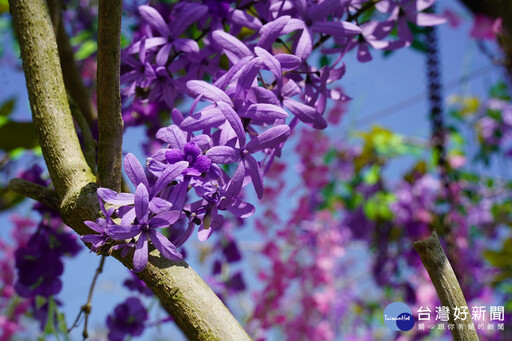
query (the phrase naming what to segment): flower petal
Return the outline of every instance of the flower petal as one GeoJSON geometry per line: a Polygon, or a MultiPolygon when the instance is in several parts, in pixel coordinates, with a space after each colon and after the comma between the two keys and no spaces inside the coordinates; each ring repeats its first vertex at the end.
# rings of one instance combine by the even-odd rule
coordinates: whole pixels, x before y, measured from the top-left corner
{"type": "Polygon", "coordinates": [[[187,87],[193,94],[197,96],[202,95],[206,99],[212,102],[217,102],[221,101],[232,105],[232,101],[226,93],[220,89],[204,81],[200,80],[191,80],[186,83],[187,87]]]}
{"type": "Polygon", "coordinates": [[[100,233],[104,233],[105,231],[105,226],[100,225],[95,222],[91,221],[84,221],[84,224],[94,231],[100,233]]]}
{"type": "Polygon", "coordinates": [[[147,5],[143,5],[138,7],[139,13],[146,22],[160,33],[162,36],[167,37],[171,34],[169,28],[160,14],[156,9],[147,5]]]}
{"type": "Polygon", "coordinates": [[[283,102],[284,106],[292,112],[297,118],[305,123],[311,123],[315,129],[323,129],[327,127],[327,122],[316,109],[303,103],[290,99],[285,99],[283,102]]]}
{"type": "Polygon", "coordinates": [[[182,255],[170,241],[164,236],[160,233],[154,230],[149,230],[150,237],[152,242],[155,246],[165,258],[170,260],[177,261],[184,259],[182,255]]]}
{"type": "Polygon", "coordinates": [[[258,120],[269,123],[273,122],[277,119],[285,119],[289,116],[285,110],[278,106],[266,103],[258,103],[250,105],[246,111],[240,113],[240,116],[258,120]]]}
{"type": "Polygon", "coordinates": [[[245,165],[246,170],[248,171],[252,181],[254,187],[258,197],[258,199],[261,199],[263,195],[263,176],[260,168],[258,163],[251,155],[247,155],[244,159],[245,165]]]}
{"type": "Polygon", "coordinates": [[[248,56],[252,56],[253,54],[247,46],[235,37],[221,30],[217,30],[212,33],[212,37],[215,43],[223,49],[223,51],[231,62],[235,64],[243,58],[248,56]]]}
{"type": "Polygon", "coordinates": [[[221,164],[228,164],[236,162],[240,160],[240,151],[232,147],[226,146],[214,146],[205,153],[213,162],[221,164]]]}
{"type": "Polygon", "coordinates": [[[135,156],[129,152],[124,159],[124,168],[125,172],[132,183],[137,187],[141,182],[149,189],[149,184],[146,175],[142,166],[135,156]]]}
{"type": "Polygon", "coordinates": [[[156,135],[157,138],[165,142],[169,143],[171,149],[178,149],[182,150],[186,142],[186,134],[178,126],[174,125],[170,125],[170,126],[159,129],[156,135]]]}
{"type": "Polygon", "coordinates": [[[287,15],[281,16],[274,20],[264,25],[260,30],[260,38],[258,41],[258,46],[268,50],[272,47],[272,45],[281,34],[281,32],[286,25],[289,21],[291,17],[287,15]]]}
{"type": "Polygon", "coordinates": [[[180,217],[181,212],[176,210],[171,210],[173,211],[169,211],[161,213],[149,220],[148,224],[151,228],[155,228],[168,227],[174,224],[180,217]]]}
{"type": "Polygon", "coordinates": [[[134,268],[134,272],[141,272],[146,267],[148,259],[148,244],[147,235],[146,233],[142,233],[139,238],[136,244],[136,248],[134,253],[133,262],[134,268]]]}
{"type": "Polygon", "coordinates": [[[149,194],[145,185],[141,183],[136,188],[134,204],[136,216],[140,224],[143,224],[147,222],[149,213],[149,194]]]}
{"type": "Polygon", "coordinates": [[[123,206],[126,205],[130,205],[134,203],[134,194],[130,193],[118,193],[108,188],[99,187],[97,191],[98,196],[103,200],[108,203],[115,205],[123,206]]]}
{"type": "Polygon", "coordinates": [[[112,239],[117,240],[123,240],[132,238],[140,234],[141,230],[140,225],[112,225],[108,231],[107,230],[107,235],[109,235],[112,239]]]}
{"type": "Polygon", "coordinates": [[[185,118],[181,125],[182,130],[190,132],[195,131],[216,127],[221,123],[225,121],[225,118],[219,108],[215,107],[216,108],[211,107],[202,110],[202,111],[185,118]]]}
{"type": "Polygon", "coordinates": [[[176,149],[170,149],[165,152],[165,157],[168,163],[170,164],[174,164],[181,161],[184,161],[185,157],[185,155],[183,151],[176,149]]]}
{"type": "Polygon", "coordinates": [[[233,204],[228,207],[228,210],[234,215],[239,218],[247,218],[254,214],[255,210],[254,206],[252,204],[236,199],[233,203],[233,204]]]}
{"type": "Polygon", "coordinates": [[[238,138],[240,145],[245,145],[246,140],[244,127],[238,115],[231,106],[223,102],[217,102],[218,107],[235,132],[238,138]]]}
{"type": "Polygon", "coordinates": [[[177,247],[179,247],[185,243],[189,238],[193,232],[194,230],[195,224],[192,222],[190,222],[185,232],[180,235],[176,238],[174,239],[172,243],[177,247]]]}
{"type": "Polygon", "coordinates": [[[211,165],[211,161],[210,158],[204,155],[200,155],[196,160],[196,161],[193,168],[197,170],[200,174],[205,172],[208,171],[211,165]]]}
{"type": "Polygon", "coordinates": [[[149,208],[152,213],[157,214],[170,210],[172,206],[172,204],[166,200],[163,199],[158,197],[154,197],[150,200],[149,204],[149,208]]]}
{"type": "Polygon", "coordinates": [[[290,134],[290,130],[289,126],[285,125],[278,125],[267,130],[251,140],[247,145],[246,149],[251,153],[267,148],[274,148],[279,146],[283,142],[287,139],[290,134]]]}
{"type": "Polygon", "coordinates": [[[181,161],[169,166],[164,170],[152,189],[153,194],[155,195],[165,188],[168,184],[178,177],[189,165],[189,163],[185,161],[181,161]]]}

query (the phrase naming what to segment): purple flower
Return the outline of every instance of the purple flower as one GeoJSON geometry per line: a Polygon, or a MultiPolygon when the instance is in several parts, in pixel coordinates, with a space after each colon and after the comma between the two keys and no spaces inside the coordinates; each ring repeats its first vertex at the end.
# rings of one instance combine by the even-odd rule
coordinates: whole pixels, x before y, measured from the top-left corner
{"type": "Polygon", "coordinates": [[[26,180],[40,185],[44,187],[48,186],[50,182],[48,179],[44,180],[42,176],[43,170],[37,163],[30,168],[22,172],[17,176],[19,177],[26,180]]]}
{"type": "Polygon", "coordinates": [[[435,26],[443,23],[447,20],[442,16],[429,13],[422,13],[420,12],[432,6],[435,0],[401,0],[397,1],[387,0],[381,0],[374,5],[381,13],[390,13],[388,20],[397,22],[397,30],[399,38],[406,43],[406,46],[410,45],[413,40],[413,35],[408,26],[408,22],[411,22],[419,26],[435,26]]]}
{"type": "MultiPolygon", "coordinates": [[[[172,50],[176,53],[180,52],[191,53],[195,53],[199,52],[199,48],[198,43],[191,39],[179,38],[180,35],[193,23],[203,16],[207,11],[208,7],[202,5],[183,2],[174,6],[171,16],[173,18],[169,25],[155,8],[145,5],[139,7],[139,12],[142,17],[161,37],[150,37],[146,39],[146,48],[149,49],[160,47],[156,56],[156,61],[158,65],[166,65],[167,61],[172,50]]],[[[137,43],[132,46],[131,51],[135,51],[139,48],[139,44],[137,43]]]]}
{"type": "Polygon", "coordinates": [[[130,96],[134,95],[136,87],[145,88],[149,87],[156,78],[155,72],[151,64],[146,59],[146,46],[145,39],[140,40],[139,53],[139,59],[137,59],[128,54],[123,51],[123,62],[133,69],[123,74],[120,79],[121,83],[129,87],[122,92],[126,95],[130,96]]]}
{"type": "MultiPolygon", "coordinates": [[[[99,217],[96,222],[90,221],[86,221],[83,223],[98,234],[90,234],[84,235],[80,238],[86,243],[92,243],[91,252],[98,252],[106,244],[110,243],[112,240],[108,232],[109,228],[113,223],[110,216],[114,213],[114,207],[105,212],[105,219],[99,217]]],[[[103,209],[103,201],[99,200],[100,204],[103,209]]]]}
{"type": "Polygon", "coordinates": [[[139,299],[135,297],[130,297],[123,303],[116,306],[113,313],[107,317],[107,325],[109,329],[108,338],[109,341],[120,341],[124,340],[126,336],[138,336],[142,334],[144,330],[144,323],[148,318],[148,314],[145,308],[139,299]]]}
{"type": "Polygon", "coordinates": [[[50,241],[44,230],[40,230],[33,235],[26,246],[18,248],[15,253],[16,267],[18,271],[18,277],[15,286],[16,292],[22,297],[34,297],[38,295],[47,297],[59,293],[62,287],[62,283],[60,276],[63,272],[63,265],[58,252],[51,248],[50,241]]]}
{"type": "Polygon", "coordinates": [[[147,296],[151,297],[153,294],[152,290],[148,288],[144,282],[137,277],[137,275],[132,272],[130,272],[130,278],[126,279],[123,283],[124,286],[130,290],[138,292],[146,296],[147,296]]]}
{"type": "Polygon", "coordinates": [[[189,167],[184,170],[181,174],[192,176],[199,176],[203,173],[209,170],[211,164],[211,160],[206,156],[202,154],[202,150],[198,147],[196,143],[192,142],[188,142],[183,148],[183,150],[175,149],[171,149],[166,152],[165,156],[169,164],[174,164],[181,161],[185,161],[188,162],[189,167]]]}
{"type": "Polygon", "coordinates": [[[148,260],[148,241],[151,240],[155,246],[165,258],[172,260],[179,260],[183,259],[182,255],[177,251],[175,246],[163,235],[155,230],[156,228],[167,227],[171,225],[179,219],[180,211],[167,211],[156,215],[150,218],[149,201],[149,195],[145,185],[141,183],[136,189],[134,201],[134,208],[136,216],[134,223],[128,231],[125,226],[121,226],[121,231],[116,231],[116,226],[112,226],[110,230],[112,238],[116,240],[121,240],[138,237],[134,254],[133,263],[135,272],[140,272],[145,268],[148,260]]]}
{"type": "MultiPolygon", "coordinates": [[[[167,168],[160,174],[159,178],[155,179],[151,174],[146,174],[142,166],[133,154],[128,153],[124,160],[124,168],[127,175],[131,182],[136,186],[143,185],[149,195],[149,208],[151,212],[156,214],[169,211],[172,206],[171,203],[157,196],[162,190],[188,167],[188,162],[179,162],[167,168]]],[[[131,193],[118,193],[107,188],[98,188],[98,196],[103,200],[111,204],[121,206],[119,212],[122,217],[121,225],[128,225],[132,223],[135,218],[135,208],[130,206],[134,204],[135,200],[135,195],[131,193]]]]}

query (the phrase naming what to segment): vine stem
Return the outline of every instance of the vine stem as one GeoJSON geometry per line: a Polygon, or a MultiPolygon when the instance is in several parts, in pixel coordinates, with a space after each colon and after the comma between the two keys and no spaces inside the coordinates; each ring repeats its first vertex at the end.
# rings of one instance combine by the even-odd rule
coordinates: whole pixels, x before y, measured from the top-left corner
{"type": "Polygon", "coordinates": [[[102,254],[100,262],[97,268],[89,289],[88,296],[86,303],[82,306],[72,326],[69,328],[68,333],[71,332],[74,327],[78,325],[78,322],[82,314],[85,314],[85,318],[84,327],[83,333],[82,333],[84,340],[88,338],[88,329],[87,331],[88,323],[88,318],[92,310],[92,306],[91,302],[96,282],[100,274],[102,273],[106,257],[106,256],[102,254]]]}

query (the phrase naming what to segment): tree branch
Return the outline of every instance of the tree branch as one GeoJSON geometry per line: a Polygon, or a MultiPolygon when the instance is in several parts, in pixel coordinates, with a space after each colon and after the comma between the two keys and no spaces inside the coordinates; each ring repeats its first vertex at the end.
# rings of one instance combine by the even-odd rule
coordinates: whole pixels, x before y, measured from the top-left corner
{"type": "Polygon", "coordinates": [[[76,122],[80,131],[82,135],[84,146],[84,156],[87,163],[94,173],[96,161],[96,141],[92,135],[90,128],[82,112],[76,103],[73,99],[69,93],[68,99],[72,116],[76,122]]]}
{"type": "Polygon", "coordinates": [[[95,122],[97,117],[92,105],[89,92],[83,83],[82,78],[76,64],[72,47],[70,43],[69,38],[65,30],[64,24],[60,12],[61,4],[59,0],[47,0],[50,9],[50,13],[56,36],[59,55],[65,86],[71,97],[80,109],[88,124],[92,127],[95,122]]]}
{"type": "MultiPolygon", "coordinates": [[[[448,259],[445,254],[440,243],[436,232],[434,231],[430,237],[425,240],[415,242],[414,247],[420,256],[421,260],[427,271],[443,306],[448,306],[450,310],[450,315],[449,323],[456,324],[453,313],[456,307],[467,307],[467,304],[457,279],[448,259]]],[[[466,326],[474,323],[470,317],[463,329],[454,328],[452,331],[453,340],[458,341],[470,341],[479,340],[478,336],[475,329],[471,330],[466,326]]]]}
{"type": "Polygon", "coordinates": [[[20,44],[21,53],[29,98],[34,122],[39,138],[39,142],[53,183],[62,206],[66,206],[71,199],[79,194],[85,184],[94,183],[95,179],[83,156],[75,130],[70,111],[62,75],[53,28],[45,1],[41,0],[31,1],[10,0],[9,2],[16,34],[20,44]]]}
{"type": "MultiPolygon", "coordinates": [[[[179,327],[190,340],[222,340],[245,341],[251,339],[215,293],[207,285],[201,278],[185,261],[173,262],[161,256],[156,249],[150,252],[148,265],[143,271],[137,274],[154,292],[167,312],[172,316],[179,327]]],[[[120,258],[120,251],[113,255],[129,268],[133,268],[131,253],[124,258],[120,258]]]]}
{"type": "MultiPolygon", "coordinates": [[[[94,220],[99,217],[100,211],[96,196],[95,178],[87,164],[80,148],[71,116],[57,51],[57,46],[45,0],[10,0],[10,9],[12,13],[15,30],[19,40],[24,71],[35,125],[39,135],[40,145],[58,196],[61,201],[60,211],[63,221],[81,235],[93,233],[83,222],[87,220],[94,220]]],[[[178,324],[188,336],[195,340],[249,340],[248,336],[228,310],[213,292],[185,262],[172,262],[160,256],[156,249],[150,253],[148,266],[139,275],[160,299],[163,306],[176,320],[178,324]]],[[[120,260],[128,267],[132,267],[129,257],[120,260]]]]}
{"type": "Polygon", "coordinates": [[[24,196],[32,199],[37,201],[46,206],[58,212],[60,209],[60,202],[58,197],[55,191],[44,187],[38,184],[19,178],[14,178],[9,180],[8,189],[13,191],[24,196]]]}
{"type": "Polygon", "coordinates": [[[120,87],[120,39],[122,8],[122,0],[99,0],[98,29],[98,52],[97,75],[98,87],[97,94],[98,100],[99,138],[98,161],[98,182],[101,186],[110,188],[119,192],[121,188],[122,148],[123,122],[121,112],[120,87]]]}

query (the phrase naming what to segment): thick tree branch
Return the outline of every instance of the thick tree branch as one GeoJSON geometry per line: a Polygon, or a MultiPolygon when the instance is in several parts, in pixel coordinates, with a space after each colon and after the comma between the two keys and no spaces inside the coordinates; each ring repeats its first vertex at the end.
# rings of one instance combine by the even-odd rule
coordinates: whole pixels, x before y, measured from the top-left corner
{"type": "Polygon", "coordinates": [[[58,196],[63,206],[80,193],[84,184],[93,183],[95,179],[84,159],[76,133],[70,111],[64,86],[55,37],[45,1],[41,0],[27,1],[13,0],[9,1],[15,29],[20,46],[27,87],[34,123],[39,135],[39,142],[51,177],[58,196]]]}
{"type": "Polygon", "coordinates": [[[119,192],[121,188],[122,148],[123,122],[121,112],[120,87],[120,39],[122,8],[122,0],[99,0],[98,27],[98,58],[97,75],[98,87],[97,94],[98,100],[99,138],[98,161],[98,182],[101,186],[110,188],[119,192]]]}
{"type": "MultiPolygon", "coordinates": [[[[95,178],[85,160],[76,135],[68,103],[57,52],[57,46],[45,0],[10,0],[10,9],[12,13],[15,30],[19,40],[28,91],[35,125],[39,135],[40,143],[47,166],[61,204],[60,208],[63,221],[81,235],[93,232],[83,222],[87,220],[94,220],[99,216],[100,211],[96,196],[95,178]]],[[[163,306],[175,319],[186,335],[195,340],[249,340],[248,336],[220,300],[190,267],[184,262],[172,262],[159,256],[158,251],[154,250],[150,255],[148,266],[139,275],[160,299],[163,306]]],[[[126,266],[131,267],[130,257],[121,260],[126,266]]]]}
{"type": "MultiPolygon", "coordinates": [[[[173,317],[176,323],[188,338],[190,340],[222,340],[245,341],[251,339],[215,293],[209,287],[193,269],[185,262],[172,262],[162,257],[156,249],[150,252],[148,265],[138,276],[151,288],[169,314],[173,317]]],[[[129,268],[133,268],[130,255],[121,259],[118,252],[113,255],[129,268]]]]}
{"type": "Polygon", "coordinates": [[[469,341],[480,340],[474,327],[472,331],[468,327],[469,323],[474,325],[470,315],[469,308],[454,272],[444,252],[440,243],[436,232],[434,231],[430,237],[425,240],[415,242],[414,247],[420,256],[421,260],[427,271],[443,306],[449,306],[450,316],[449,322],[456,325],[461,323],[465,324],[463,329],[455,328],[452,331],[453,340],[458,341],[469,341]],[[454,320],[454,312],[456,307],[460,309],[461,307],[468,307],[468,317],[465,321],[454,320]]]}

